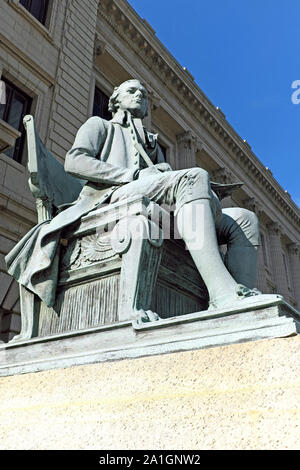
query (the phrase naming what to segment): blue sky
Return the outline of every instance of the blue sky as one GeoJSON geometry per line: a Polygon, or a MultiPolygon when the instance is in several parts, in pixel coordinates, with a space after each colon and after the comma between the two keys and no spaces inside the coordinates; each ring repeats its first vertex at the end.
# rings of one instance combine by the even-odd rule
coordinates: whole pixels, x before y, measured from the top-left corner
{"type": "Polygon", "coordinates": [[[298,79],[300,84],[300,0],[292,0],[128,0],[131,5],[141,17],[146,19],[156,31],[156,35],[181,65],[187,67],[194,77],[196,82],[214,105],[220,107],[229,122],[243,139],[247,140],[254,152],[264,165],[270,168],[274,176],[281,186],[290,193],[293,200],[300,206],[300,91],[292,88],[292,83],[298,79]],[[292,93],[299,103],[292,104],[292,93]]]}

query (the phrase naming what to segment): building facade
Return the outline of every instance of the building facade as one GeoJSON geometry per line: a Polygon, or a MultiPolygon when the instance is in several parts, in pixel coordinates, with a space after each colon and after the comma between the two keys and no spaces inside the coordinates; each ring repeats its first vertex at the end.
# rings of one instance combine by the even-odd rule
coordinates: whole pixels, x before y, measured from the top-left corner
{"type": "Polygon", "coordinates": [[[20,329],[20,313],[18,285],[6,272],[4,257],[21,237],[37,222],[35,203],[28,186],[26,145],[22,118],[26,113],[34,115],[38,133],[47,147],[59,161],[63,162],[79,127],[89,117],[96,114],[109,119],[107,101],[115,86],[129,78],[135,77],[140,79],[149,92],[149,111],[144,123],[148,130],[159,133],[159,142],[168,162],[176,169],[199,166],[207,170],[215,182],[244,181],[243,187],[222,202],[225,207],[236,206],[248,208],[257,214],[261,228],[261,243],[259,254],[258,288],[266,293],[273,292],[281,293],[290,304],[300,309],[300,210],[252,151],[250,145],[235,132],[220,109],[214,106],[199,88],[188,70],[180,65],[157,38],[151,26],[135,12],[126,0],[2,0],[0,22],[0,199],[1,208],[0,229],[0,339],[7,341],[20,329]]]}

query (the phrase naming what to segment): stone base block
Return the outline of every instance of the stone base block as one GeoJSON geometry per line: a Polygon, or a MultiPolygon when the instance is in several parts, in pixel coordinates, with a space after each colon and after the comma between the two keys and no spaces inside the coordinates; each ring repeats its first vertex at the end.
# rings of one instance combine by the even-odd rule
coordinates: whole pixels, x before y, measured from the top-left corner
{"type": "Polygon", "coordinates": [[[268,338],[285,337],[296,334],[300,329],[299,323],[300,315],[295,309],[282,300],[278,300],[265,303],[254,303],[243,308],[199,312],[139,325],[129,322],[124,322],[62,334],[57,334],[45,337],[5,344],[0,346],[0,376],[19,374],[100,362],[164,354],[199,349],[268,338]]]}
{"type": "Polygon", "coordinates": [[[260,340],[211,348],[109,362],[49,370],[37,373],[23,374],[0,378],[0,449],[48,450],[91,450],[107,452],[117,449],[132,450],[145,449],[145,455],[152,449],[171,450],[194,450],[201,455],[200,450],[230,449],[237,450],[298,450],[300,440],[299,359],[300,335],[292,337],[260,340]]]}

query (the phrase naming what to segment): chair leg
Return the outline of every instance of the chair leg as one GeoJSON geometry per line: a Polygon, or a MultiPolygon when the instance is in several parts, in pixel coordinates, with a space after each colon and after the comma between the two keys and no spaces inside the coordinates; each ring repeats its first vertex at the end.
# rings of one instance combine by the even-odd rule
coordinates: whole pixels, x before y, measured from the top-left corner
{"type": "Polygon", "coordinates": [[[20,296],[21,316],[21,330],[19,335],[14,336],[10,342],[22,341],[30,339],[37,336],[37,325],[38,321],[37,314],[37,304],[35,294],[29,291],[25,286],[19,285],[20,296]]]}
{"type": "Polygon", "coordinates": [[[150,311],[153,290],[155,285],[162,254],[162,245],[163,241],[162,232],[156,224],[150,221],[143,215],[136,215],[138,216],[127,217],[121,220],[117,225],[112,233],[112,246],[114,250],[122,256],[122,263],[120,279],[120,284],[118,304],[118,315],[119,321],[135,320],[142,316],[143,321],[151,320],[154,316],[158,317],[155,313],[150,311]]]}

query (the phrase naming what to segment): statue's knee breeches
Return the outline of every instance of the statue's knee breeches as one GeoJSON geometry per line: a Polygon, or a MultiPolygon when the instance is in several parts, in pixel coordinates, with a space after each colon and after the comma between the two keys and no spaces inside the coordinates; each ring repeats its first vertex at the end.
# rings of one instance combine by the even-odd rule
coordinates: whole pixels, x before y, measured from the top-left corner
{"type": "Polygon", "coordinates": [[[233,244],[243,246],[251,245],[252,246],[259,246],[259,222],[255,213],[246,209],[240,208],[228,208],[222,210],[222,218],[217,227],[217,231],[219,242],[233,244]]]}
{"type": "Polygon", "coordinates": [[[210,182],[210,178],[208,172],[200,168],[193,168],[191,169],[182,171],[182,175],[179,180],[176,189],[176,213],[178,213],[179,209],[185,204],[199,200],[208,199],[210,203],[214,219],[217,220],[221,218],[221,206],[219,200],[216,195],[211,189],[210,182]]]}
{"type": "Polygon", "coordinates": [[[176,202],[177,212],[184,204],[200,199],[211,199],[212,196],[210,188],[210,181],[209,174],[204,170],[200,168],[193,168],[188,170],[180,170],[178,176],[174,191],[176,202]]]}
{"type": "Polygon", "coordinates": [[[200,168],[193,168],[182,170],[168,171],[156,174],[150,174],[146,177],[140,178],[117,189],[112,196],[111,202],[115,202],[121,199],[128,198],[137,195],[143,195],[155,202],[159,204],[164,204],[172,210],[176,209],[176,213],[184,204],[201,199],[207,199],[212,201],[213,211],[217,212],[216,208],[219,202],[215,194],[211,191],[209,174],[204,170],[200,168]]]}

